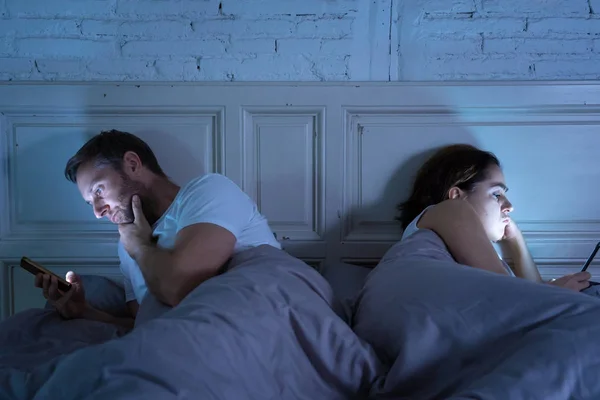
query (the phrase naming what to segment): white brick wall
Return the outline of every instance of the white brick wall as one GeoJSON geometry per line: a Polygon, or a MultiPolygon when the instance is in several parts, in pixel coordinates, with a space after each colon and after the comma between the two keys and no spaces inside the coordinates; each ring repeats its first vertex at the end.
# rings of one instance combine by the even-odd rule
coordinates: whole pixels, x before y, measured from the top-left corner
{"type": "Polygon", "coordinates": [[[176,81],[217,80],[402,80],[523,79],[600,79],[600,0],[253,0],[0,0],[0,80],[153,80],[176,81]]]}
{"type": "Polygon", "coordinates": [[[405,7],[400,19],[400,44],[399,51],[403,61],[400,77],[406,80],[447,80],[526,79],[530,80],[579,79],[600,79],[600,0],[409,0],[410,6],[405,7]]]}
{"type": "Polygon", "coordinates": [[[372,73],[369,61],[369,11],[377,2],[358,0],[245,0],[0,0],[0,79],[37,80],[339,80],[388,80],[388,72],[378,77],[372,73]]]}

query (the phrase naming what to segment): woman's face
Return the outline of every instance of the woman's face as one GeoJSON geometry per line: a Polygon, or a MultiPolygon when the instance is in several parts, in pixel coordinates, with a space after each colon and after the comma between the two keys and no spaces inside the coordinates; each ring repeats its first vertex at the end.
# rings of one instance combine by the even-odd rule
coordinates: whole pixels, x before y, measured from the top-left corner
{"type": "Polygon", "coordinates": [[[490,240],[494,242],[501,240],[504,236],[506,227],[510,221],[509,213],[513,210],[512,205],[506,196],[507,188],[503,174],[500,168],[496,164],[487,168],[486,178],[477,184],[472,192],[467,193],[456,188],[450,189],[450,198],[463,198],[470,203],[477,213],[490,240]]]}

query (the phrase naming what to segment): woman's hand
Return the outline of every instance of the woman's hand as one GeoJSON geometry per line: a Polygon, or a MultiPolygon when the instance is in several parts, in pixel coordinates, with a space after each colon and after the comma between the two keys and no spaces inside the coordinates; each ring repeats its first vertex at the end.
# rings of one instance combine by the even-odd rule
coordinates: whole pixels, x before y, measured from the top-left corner
{"type": "Polygon", "coordinates": [[[515,222],[511,219],[509,219],[509,223],[507,224],[505,228],[504,235],[500,241],[505,243],[514,242],[515,242],[523,237],[521,236],[523,236],[521,231],[515,222]]]}
{"type": "Polygon", "coordinates": [[[541,283],[543,282],[536,265],[529,251],[523,234],[516,223],[510,218],[508,224],[506,225],[503,238],[498,243],[500,246],[503,258],[508,258],[512,260],[514,267],[515,276],[531,281],[541,283]]]}
{"type": "Polygon", "coordinates": [[[570,274],[557,279],[552,280],[548,282],[549,284],[573,290],[578,292],[589,287],[590,285],[589,281],[591,278],[591,274],[586,271],[570,274]]]}

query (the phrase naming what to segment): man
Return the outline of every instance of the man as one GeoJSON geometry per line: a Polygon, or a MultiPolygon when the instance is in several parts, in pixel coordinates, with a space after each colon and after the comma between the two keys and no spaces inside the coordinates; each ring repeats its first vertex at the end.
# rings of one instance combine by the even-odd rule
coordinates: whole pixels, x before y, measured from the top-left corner
{"type": "Polygon", "coordinates": [[[67,293],[58,291],[56,278],[41,274],[36,277],[35,286],[43,288],[44,295],[65,318],[87,318],[132,327],[140,303],[148,292],[167,305],[175,306],[192,290],[202,282],[216,275],[222,266],[236,253],[245,249],[265,244],[281,248],[263,215],[259,212],[256,205],[237,185],[222,175],[208,174],[195,178],[183,187],[179,187],[166,176],[149,146],[143,141],[130,133],[113,130],[103,132],[89,140],[66,164],[65,177],[76,184],[83,198],[92,208],[97,218],[106,218],[118,226],[120,237],[118,252],[123,273],[127,304],[132,318],[116,318],[86,304],[83,285],[79,277],[70,270],[65,278],[74,285],[67,293]]]}

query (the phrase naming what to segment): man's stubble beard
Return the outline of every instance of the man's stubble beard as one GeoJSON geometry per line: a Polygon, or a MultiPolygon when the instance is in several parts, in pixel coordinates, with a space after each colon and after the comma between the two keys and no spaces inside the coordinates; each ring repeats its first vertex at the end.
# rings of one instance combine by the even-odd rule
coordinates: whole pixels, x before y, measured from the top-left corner
{"type": "Polygon", "coordinates": [[[131,180],[128,176],[122,175],[122,182],[120,190],[120,194],[117,200],[121,206],[125,220],[121,223],[130,223],[134,222],[134,216],[132,204],[132,199],[133,195],[138,195],[141,201],[142,208],[145,218],[151,226],[156,222],[158,218],[154,214],[152,205],[153,203],[150,192],[142,183],[131,180]]]}

